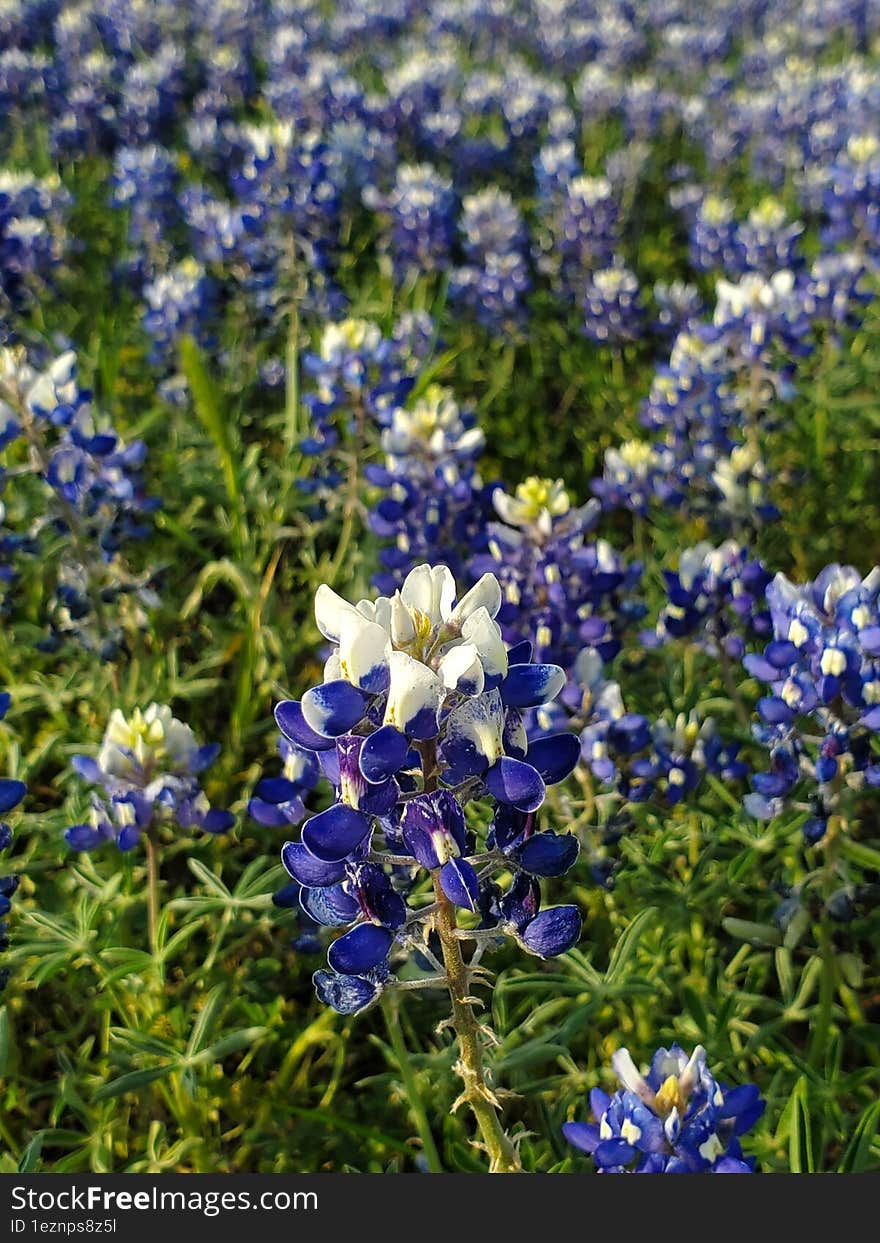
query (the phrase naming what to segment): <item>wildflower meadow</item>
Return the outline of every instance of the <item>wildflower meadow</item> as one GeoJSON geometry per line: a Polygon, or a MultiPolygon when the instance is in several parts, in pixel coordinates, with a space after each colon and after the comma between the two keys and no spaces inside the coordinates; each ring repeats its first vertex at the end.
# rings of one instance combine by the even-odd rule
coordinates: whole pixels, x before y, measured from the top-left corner
{"type": "Polygon", "coordinates": [[[29,1174],[858,1173],[880,1165],[880,0],[11,0],[0,0],[0,1101],[0,1172],[29,1174]]]}

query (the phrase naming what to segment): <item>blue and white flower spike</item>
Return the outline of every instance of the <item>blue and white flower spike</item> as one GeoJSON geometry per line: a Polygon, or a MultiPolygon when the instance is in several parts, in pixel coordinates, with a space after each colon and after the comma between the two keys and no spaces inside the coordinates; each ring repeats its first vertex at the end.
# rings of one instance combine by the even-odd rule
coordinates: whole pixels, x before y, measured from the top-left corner
{"type": "Polygon", "coordinates": [[[611,1062],[622,1086],[611,1096],[597,1088],[589,1094],[594,1123],[567,1122],[561,1130],[572,1147],[591,1155],[600,1173],[753,1173],[755,1161],[743,1156],[739,1140],[762,1116],[765,1106],[753,1084],[730,1088],[719,1083],[707,1068],[705,1050],[698,1045],[689,1057],[678,1045],[657,1050],[646,1075],[640,1073],[626,1048],[616,1051],[611,1062]]]}

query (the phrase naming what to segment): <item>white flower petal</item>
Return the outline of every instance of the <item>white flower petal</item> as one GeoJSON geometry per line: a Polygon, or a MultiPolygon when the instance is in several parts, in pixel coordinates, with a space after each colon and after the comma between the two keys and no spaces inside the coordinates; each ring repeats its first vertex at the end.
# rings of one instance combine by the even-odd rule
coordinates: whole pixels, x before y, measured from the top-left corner
{"type": "Polygon", "coordinates": [[[482,693],[485,679],[483,667],[476,647],[472,644],[459,644],[445,652],[438,665],[438,673],[447,688],[459,690],[468,695],[478,695],[482,693]]]}
{"type": "Polygon", "coordinates": [[[495,617],[501,607],[502,599],[501,588],[495,575],[486,572],[471,589],[463,596],[454,609],[450,618],[450,623],[460,625],[470,616],[480,608],[485,608],[491,618],[495,617]]]}
{"type": "Polygon", "coordinates": [[[462,637],[465,642],[471,643],[477,648],[486,676],[490,678],[504,677],[508,669],[507,651],[498,625],[490,615],[487,609],[481,606],[466,619],[462,627],[462,637]]]}
{"type": "Polygon", "coordinates": [[[390,683],[383,724],[394,726],[409,736],[428,739],[437,733],[437,718],[446,690],[440,677],[427,666],[402,652],[393,651],[390,656],[390,683]]]}
{"type": "Polygon", "coordinates": [[[358,618],[362,616],[355,607],[325,584],[320,584],[315,596],[315,615],[316,623],[322,635],[333,642],[338,642],[343,618],[350,617],[358,618]]]}
{"type": "Polygon", "coordinates": [[[339,640],[339,658],[343,677],[357,687],[370,693],[377,693],[386,687],[388,676],[388,661],[391,649],[390,639],[387,633],[378,623],[361,618],[343,617],[339,640]]]}

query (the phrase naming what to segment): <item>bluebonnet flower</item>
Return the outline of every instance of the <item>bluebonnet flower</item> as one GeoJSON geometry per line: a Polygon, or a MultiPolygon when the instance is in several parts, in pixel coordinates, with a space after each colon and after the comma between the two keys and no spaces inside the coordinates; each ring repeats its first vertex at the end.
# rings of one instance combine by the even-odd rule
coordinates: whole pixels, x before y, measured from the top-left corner
{"type": "Polygon", "coordinates": [[[692,284],[678,280],[669,282],[657,281],[653,287],[653,298],[657,308],[653,326],[664,337],[675,338],[682,332],[691,332],[704,314],[705,309],[699,290],[692,284]]]}
{"type": "Polygon", "coordinates": [[[449,266],[455,233],[456,206],[452,183],[429,164],[415,165],[402,165],[398,168],[394,186],[386,199],[376,204],[385,208],[390,220],[389,244],[395,275],[400,283],[417,275],[445,270],[449,266]]]}
{"type": "Polygon", "coordinates": [[[8,336],[13,321],[45,287],[61,257],[64,240],[63,214],[70,198],[57,178],[39,178],[32,174],[1,170],[0,175],[0,340],[8,336]]]}
{"type": "Polygon", "coordinates": [[[674,485],[675,457],[671,449],[642,440],[630,440],[606,451],[603,458],[603,475],[591,481],[591,489],[606,509],[624,508],[640,515],[646,515],[653,500],[658,499],[663,503],[671,502],[678,494],[674,485]]]}
{"type": "Polygon", "coordinates": [[[805,228],[800,221],[789,222],[784,205],[772,196],[767,196],[749,212],[745,221],[738,226],[736,234],[736,244],[741,254],[740,270],[760,272],[768,276],[783,270],[795,270],[803,263],[799,253],[799,242],[805,228]]]}
{"type": "Polygon", "coordinates": [[[845,244],[864,256],[875,270],[880,256],[880,140],[875,133],[858,133],[849,135],[845,148],[828,171],[823,204],[829,222],[823,238],[830,245],[845,244]]]}
{"type": "Polygon", "coordinates": [[[610,180],[604,177],[570,176],[567,164],[561,162],[557,174],[560,186],[548,181],[539,209],[542,214],[536,261],[539,269],[548,275],[552,284],[565,300],[575,305],[582,304],[592,275],[609,267],[614,261],[620,238],[620,210],[610,180]]]}
{"type": "MultiPolygon", "coordinates": [[[[501,604],[500,585],[488,574],[457,601],[454,578],[445,566],[414,568],[398,593],[352,606],[323,585],[315,596],[318,628],[333,645],[323,684],[275,708],[281,732],[298,746],[314,752],[336,794],[332,806],[304,821],[300,842],[286,844],[281,857],[291,877],[303,887],[302,908],[322,925],[349,928],[330,945],[327,971],[314,977],[319,997],[346,1014],[361,1010],[393,983],[388,956],[415,943],[424,949],[436,907],[409,906],[392,875],[402,867],[412,873],[404,892],[411,898],[418,876],[429,873],[437,901],[477,914],[486,904],[484,884],[493,870],[547,874],[546,851],[504,851],[510,843],[496,825],[492,848],[481,850],[465,817],[465,805],[475,797],[529,816],[543,804],[546,785],[561,781],[572,771],[580,751],[576,737],[564,733],[526,738],[521,713],[555,697],[565,678],[558,666],[530,663],[528,644],[508,652],[495,619],[501,604]]],[[[566,951],[579,938],[580,918],[572,906],[538,912],[533,893],[527,910],[512,904],[504,919],[472,937],[478,946],[472,965],[489,942],[509,933],[531,952],[546,958],[566,951]]],[[[567,842],[558,848],[560,872],[573,861],[577,851],[567,842]]]]}
{"type": "Polygon", "coordinates": [[[280,735],[278,741],[278,749],[282,762],[282,772],[281,776],[263,778],[258,784],[254,795],[248,803],[248,813],[260,824],[271,827],[300,823],[306,813],[303,800],[317,784],[321,777],[321,769],[314,752],[306,749],[280,735]]]}
{"type": "Polygon", "coordinates": [[[108,422],[93,411],[89,393],[78,386],[75,353],[67,350],[42,370],[34,369],[22,348],[0,349],[0,447],[21,439],[26,445],[28,462],[25,472],[44,486],[33,498],[38,511],[25,513],[30,525],[20,533],[16,546],[24,553],[39,551],[46,528],[66,537],[56,549],[57,569],[52,635],[45,645],[54,646],[66,633],[111,659],[122,643],[118,625],[107,616],[108,606],[125,598],[145,604],[153,600],[146,588],[149,576],[136,577],[127,570],[122,554],[127,544],[144,536],[150,528],[146,520],[158,503],[146,495],[142,473],[147,449],[141,441],[123,442],[108,422]]]}
{"type": "Polygon", "coordinates": [[[712,654],[722,651],[730,658],[739,659],[743,654],[746,642],[767,637],[772,629],[764,595],[772,576],[760,561],[751,557],[747,549],[730,539],[716,548],[706,541],[684,551],[679,555],[677,571],[664,570],[668,600],[661,610],[654,630],[643,635],[643,641],[650,647],[669,639],[696,635],[712,654]]]}
{"type": "Polygon", "coordinates": [[[378,555],[382,569],[374,580],[380,590],[392,592],[415,566],[428,559],[448,565],[453,574],[460,574],[482,537],[484,523],[489,514],[489,493],[477,470],[477,462],[484,445],[484,436],[471,412],[461,410],[450,390],[432,384],[409,407],[395,406],[390,423],[381,433],[381,446],[385,454],[384,464],[368,464],[364,470],[365,479],[382,489],[382,495],[369,512],[369,527],[385,542],[378,555]]]}
{"type": "Polygon", "coordinates": [[[752,1173],[754,1161],[743,1156],[739,1140],[762,1116],[765,1106],[754,1084],[730,1088],[718,1082],[707,1067],[705,1050],[698,1045],[689,1057],[677,1044],[656,1050],[646,1075],[640,1074],[627,1049],[620,1049],[611,1060],[621,1086],[611,1097],[597,1087],[589,1096],[595,1123],[570,1122],[563,1125],[563,1135],[575,1148],[592,1156],[600,1173],[752,1173]]]}
{"type": "Polygon", "coordinates": [[[112,839],[122,852],[136,847],[143,833],[152,833],[165,824],[214,834],[229,831],[235,818],[226,810],[212,808],[201,787],[200,775],[217,757],[219,745],[199,745],[191,728],[173,716],[170,707],[153,703],[143,711],[137,707],[128,718],[118,708],[112,711],[98,757],[75,756],[71,765],[78,776],[101,790],[93,794],[89,821],[69,827],[64,834],[66,842],[76,851],[92,850],[112,839]]]}
{"type": "Polygon", "coordinates": [[[121,147],[114,157],[111,203],[116,207],[128,212],[128,244],[135,254],[132,260],[133,274],[144,278],[163,266],[169,251],[171,231],[177,219],[176,185],[177,171],[171,152],[153,143],[145,146],[121,147]]]}
{"type": "Polygon", "coordinates": [[[460,301],[470,309],[484,326],[494,333],[509,331],[520,324],[525,314],[524,298],[531,286],[525,255],[526,234],[522,216],[509,194],[493,186],[465,198],[460,224],[466,265],[453,271],[450,289],[450,299],[460,301]]]}
{"type": "Polygon", "coordinates": [[[588,646],[609,661],[620,651],[620,637],[626,626],[644,611],[632,595],[642,573],[640,564],[626,565],[607,540],[586,538],[598,519],[600,507],[595,500],[575,508],[561,480],[554,481],[530,477],[509,494],[497,487],[491,499],[502,522],[488,523],[488,550],[472,559],[473,573],[493,573],[501,585],[503,600],[497,619],[508,642],[533,642],[537,659],[560,665],[570,676],[579,653],[588,646]]]}
{"type": "Polygon", "coordinates": [[[384,336],[377,324],[367,320],[350,318],[324,326],[317,351],[304,354],[303,368],[315,386],[302,397],[310,416],[310,432],[303,444],[304,452],[313,455],[325,452],[340,441],[340,423],[349,436],[358,435],[362,439],[367,432],[387,425],[396,409],[403,404],[413,385],[419,361],[417,357],[404,358],[399,344],[384,336]]]}
{"type": "Polygon", "coordinates": [[[880,764],[871,744],[880,724],[880,568],[863,578],[853,567],[831,564],[813,581],[799,586],[778,573],[766,591],[774,635],[761,654],[748,654],[743,661],[748,672],[768,688],[758,703],[759,724],[755,735],[769,750],[770,769],[753,777],[754,793],[746,797],[747,811],[761,819],[773,819],[806,783],[808,817],[803,828],[807,842],[816,842],[826,834],[831,815],[847,812],[841,801],[847,791],[880,786],[880,764]]]}
{"type": "Polygon", "coordinates": [[[583,298],[584,332],[592,340],[598,343],[618,346],[638,338],[641,332],[644,310],[639,300],[639,287],[637,279],[631,271],[619,262],[609,267],[593,272],[587,283],[583,298]]]}
{"type": "Polygon", "coordinates": [[[214,314],[214,287],[201,264],[191,257],[187,257],[166,272],[160,273],[144,287],[143,296],[146,307],[142,318],[143,328],[152,341],[151,361],[165,372],[168,378],[175,374],[179,344],[183,336],[191,336],[203,345],[210,344],[214,314]]]}

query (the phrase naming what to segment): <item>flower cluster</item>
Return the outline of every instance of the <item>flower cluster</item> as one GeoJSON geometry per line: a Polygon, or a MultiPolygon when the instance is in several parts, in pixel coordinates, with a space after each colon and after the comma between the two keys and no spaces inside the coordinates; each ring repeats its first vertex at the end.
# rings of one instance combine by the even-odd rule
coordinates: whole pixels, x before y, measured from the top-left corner
{"type": "Polygon", "coordinates": [[[363,436],[367,430],[387,426],[396,411],[405,401],[414,383],[415,374],[403,344],[384,336],[376,324],[368,320],[349,318],[339,322],[327,324],[322,333],[317,351],[304,354],[303,367],[315,386],[302,398],[310,417],[310,430],[302,445],[304,453],[315,455],[334,447],[340,440],[340,414],[347,436],[363,436]]]}
{"type": "Polygon", "coordinates": [[[758,640],[769,635],[771,629],[770,616],[766,606],[765,593],[772,576],[761,561],[751,557],[747,548],[730,539],[716,548],[705,541],[680,553],[677,570],[664,570],[668,600],[661,610],[654,630],[644,633],[642,637],[647,646],[655,646],[669,639],[695,636],[713,654],[723,653],[730,658],[739,659],[745,650],[746,641],[758,640]]]}
{"type": "Polygon", "coordinates": [[[880,567],[863,578],[852,566],[827,566],[814,581],[799,586],[778,573],[767,590],[773,637],[761,653],[744,657],[745,668],[768,689],[757,705],[761,720],[755,735],[770,751],[770,769],[753,777],[754,793],[745,798],[748,811],[762,819],[771,819],[780,812],[805,779],[810,799],[803,834],[811,844],[825,837],[831,816],[840,812],[844,791],[880,786],[880,758],[872,745],[880,728],[880,567]]]}
{"type": "Polygon", "coordinates": [[[395,275],[398,281],[403,282],[423,273],[441,271],[449,267],[455,235],[456,203],[451,181],[429,164],[402,165],[398,168],[394,187],[386,199],[375,199],[391,217],[389,242],[395,275]]]}
{"type": "Polygon", "coordinates": [[[431,384],[409,407],[399,406],[393,410],[390,423],[380,434],[385,464],[369,464],[364,471],[365,478],[383,491],[369,514],[370,529],[384,541],[378,557],[382,568],[374,580],[380,590],[393,592],[414,566],[427,560],[442,562],[457,576],[482,539],[488,511],[488,493],[477,471],[477,460],[484,444],[484,434],[476,425],[473,413],[461,410],[450,390],[431,384]]]}
{"type": "Polygon", "coordinates": [[[571,773],[579,753],[577,738],[566,733],[526,738],[521,713],[553,698],[561,690],[565,675],[556,665],[531,663],[527,643],[508,652],[495,618],[502,603],[498,582],[488,574],[457,601],[454,579],[446,566],[416,566],[394,596],[351,605],[322,585],[315,600],[317,626],[333,646],[322,684],[275,708],[278,727],[297,747],[313,752],[336,793],[333,805],[304,821],[300,841],[286,844],[281,857],[291,877],[303,887],[301,905],[321,925],[349,928],[330,945],[328,970],[315,974],[318,996],[343,1013],[359,1011],[393,983],[389,955],[410,947],[429,957],[427,937],[439,917],[455,920],[455,907],[480,918],[480,927],[468,932],[480,949],[507,935],[543,958],[568,950],[580,936],[580,919],[574,907],[541,908],[536,877],[561,875],[573,863],[578,847],[569,837],[537,829],[536,817],[547,787],[571,773]],[[473,799],[488,800],[495,812],[490,833],[481,847],[466,819],[465,806],[473,799]],[[490,878],[496,872],[514,877],[505,893],[490,878]],[[426,872],[434,887],[426,894],[421,880],[426,872]]]}
{"type": "Polygon", "coordinates": [[[144,591],[146,580],[129,574],[121,556],[126,544],[147,534],[146,519],[157,503],[146,495],[143,477],[146,447],[142,441],[124,442],[93,409],[89,391],[79,388],[75,354],[68,350],[42,369],[35,368],[21,348],[0,349],[0,446],[8,455],[23,454],[26,459],[18,474],[40,485],[30,507],[20,508],[27,496],[19,483],[15,515],[24,530],[4,541],[6,549],[21,556],[38,551],[52,532],[63,536],[58,553],[51,644],[68,634],[111,658],[121,642],[117,623],[107,616],[108,607],[125,596],[147,603],[153,598],[144,591]]]}
{"type": "Polygon", "coordinates": [[[226,832],[235,822],[230,812],[211,807],[200,785],[200,775],[219,754],[219,745],[199,745],[191,728],[173,716],[171,708],[153,702],[143,711],[138,708],[127,718],[118,708],[112,711],[97,758],[76,755],[71,763],[76,774],[102,791],[93,793],[89,821],[71,826],[65,832],[65,840],[76,851],[92,850],[111,839],[122,852],[135,848],[143,834],[154,835],[162,825],[171,824],[183,829],[197,829],[214,834],[226,832]]]}
{"type": "Polygon", "coordinates": [[[0,342],[9,338],[14,322],[49,279],[53,268],[61,257],[64,239],[63,216],[70,199],[56,178],[38,178],[31,174],[0,170],[0,342]]]}
{"type": "Polygon", "coordinates": [[[633,595],[642,571],[638,563],[627,565],[607,541],[586,538],[600,514],[596,500],[575,508],[562,482],[529,477],[510,494],[497,487],[492,496],[495,511],[503,521],[488,523],[488,550],[474,558],[470,566],[475,574],[492,572],[501,585],[503,600],[497,619],[508,642],[528,641],[533,642],[537,658],[558,664],[570,675],[583,648],[595,649],[605,661],[613,658],[620,649],[620,636],[627,625],[642,615],[642,605],[633,595]]]}
{"type": "Polygon", "coordinates": [[[467,307],[489,331],[498,334],[514,329],[521,324],[525,314],[525,298],[531,286],[525,252],[526,232],[522,216],[510,195],[495,186],[464,198],[460,223],[466,264],[453,271],[450,289],[450,299],[467,307]]]}
{"type": "Polygon", "coordinates": [[[569,1144],[592,1157],[600,1173],[686,1173],[752,1173],[755,1162],[743,1156],[739,1140],[762,1116],[765,1106],[754,1084],[730,1088],[718,1082],[707,1067],[705,1050],[697,1045],[690,1057],[676,1044],[669,1049],[661,1048],[653,1055],[648,1073],[641,1075],[627,1050],[620,1048],[611,1061],[621,1086],[612,1096],[597,1088],[590,1093],[590,1107],[596,1123],[568,1122],[562,1127],[569,1144]]]}

